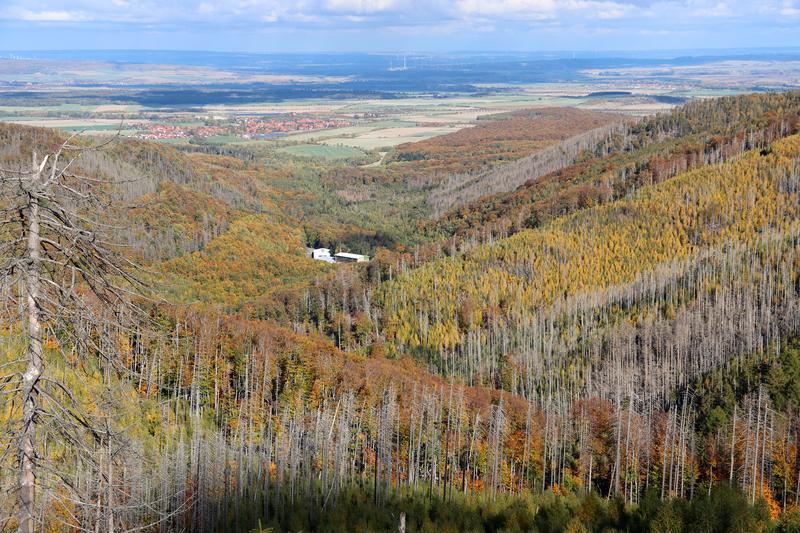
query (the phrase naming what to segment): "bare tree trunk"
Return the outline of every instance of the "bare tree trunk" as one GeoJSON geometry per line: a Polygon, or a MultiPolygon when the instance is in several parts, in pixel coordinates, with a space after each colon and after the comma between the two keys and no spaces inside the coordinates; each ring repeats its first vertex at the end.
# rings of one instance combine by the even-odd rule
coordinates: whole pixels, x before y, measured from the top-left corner
{"type": "Polygon", "coordinates": [[[115,529],[114,518],[114,489],[113,485],[114,481],[113,474],[113,457],[110,428],[108,424],[108,420],[106,420],[106,430],[109,437],[107,440],[108,468],[107,479],[107,505],[108,509],[107,530],[108,533],[114,533],[115,529]]]}
{"type": "MultiPolygon", "coordinates": [[[[40,254],[39,199],[35,192],[30,197],[28,208],[26,262],[24,268],[28,338],[26,355],[27,365],[22,384],[23,420],[22,432],[19,441],[19,502],[20,506],[18,532],[23,533],[33,533],[35,529],[35,493],[37,469],[36,430],[37,421],[36,416],[38,405],[38,383],[43,371],[43,359],[40,318],[38,303],[40,288],[40,275],[41,263],[40,254]]],[[[35,180],[40,179],[41,169],[35,180]]]]}
{"type": "Polygon", "coordinates": [[[617,390],[616,399],[616,408],[617,412],[615,428],[616,434],[615,456],[612,478],[609,483],[608,496],[609,497],[613,494],[619,494],[620,457],[621,437],[622,428],[621,409],[621,400],[619,390],[617,390]]]}
{"type": "MultiPolygon", "coordinates": [[[[17,391],[22,412],[19,430],[14,432],[13,443],[17,457],[17,528],[20,533],[32,533],[42,526],[50,496],[59,499],[64,496],[57,486],[74,485],[57,470],[52,478],[56,486],[45,499],[37,489],[44,484],[39,477],[48,449],[36,442],[42,431],[42,413],[47,410],[47,419],[62,425],[56,433],[70,449],[84,454],[89,451],[73,445],[82,438],[95,436],[100,432],[86,425],[86,418],[77,424],[53,414],[47,407],[59,403],[44,387],[54,386],[71,398],[67,384],[44,378],[43,335],[52,330],[54,340],[63,350],[66,346],[74,353],[107,361],[105,386],[109,385],[111,359],[118,356],[115,332],[133,316],[146,320],[146,314],[130,300],[143,284],[131,272],[138,268],[113,248],[97,230],[102,227],[100,211],[112,209],[103,193],[113,182],[73,174],[69,169],[82,153],[99,149],[109,143],[93,146],[72,145],[73,136],[40,160],[34,151],[31,169],[19,171],[0,168],[0,195],[3,201],[3,239],[0,256],[0,285],[6,298],[10,295],[24,319],[26,368],[17,391]],[[89,299],[75,289],[76,277],[94,297],[89,299]],[[69,161],[58,163],[63,154],[69,161]]],[[[97,485],[98,509],[102,498],[108,497],[108,516],[102,527],[112,530],[125,521],[124,514],[113,517],[113,458],[109,453],[108,493],[104,495],[102,481],[97,485]]],[[[80,408],[73,399],[67,411],[80,408]]],[[[104,459],[102,450],[99,459],[101,477],[104,459]]],[[[78,506],[91,507],[90,502],[77,502],[78,506]]],[[[82,511],[73,518],[80,523],[82,511]]],[[[80,482],[80,472],[75,472],[76,482],[80,482]]],[[[112,439],[108,426],[106,438],[112,439]]]]}
{"type": "Polygon", "coordinates": [[[731,444],[730,463],[729,478],[729,482],[732,484],[733,481],[735,452],[736,426],[736,422],[737,404],[734,404],[733,419],[732,429],[731,444]]]}
{"type": "Polygon", "coordinates": [[[755,502],[757,487],[759,456],[759,443],[761,428],[760,424],[761,422],[761,412],[762,390],[761,384],[759,387],[759,391],[756,418],[756,427],[753,462],[752,469],[751,503],[752,504],[756,503],[755,502]]]}

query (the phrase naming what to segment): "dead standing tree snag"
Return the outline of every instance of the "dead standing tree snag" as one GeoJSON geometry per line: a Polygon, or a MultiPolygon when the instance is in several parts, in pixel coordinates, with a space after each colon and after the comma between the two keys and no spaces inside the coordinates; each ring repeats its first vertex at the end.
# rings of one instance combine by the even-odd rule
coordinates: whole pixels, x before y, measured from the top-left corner
{"type": "MultiPolygon", "coordinates": [[[[69,487],[68,475],[49,463],[38,440],[43,432],[60,439],[72,449],[86,451],[85,438],[108,444],[108,430],[94,428],[90,418],[80,411],[67,385],[47,373],[45,362],[45,344],[84,357],[97,357],[109,369],[116,365],[117,342],[111,338],[124,332],[129,319],[143,311],[132,302],[132,297],[143,292],[145,285],[135,274],[138,268],[102,236],[110,228],[104,222],[112,211],[111,181],[80,175],[76,170],[78,160],[83,153],[100,149],[117,139],[93,146],[77,143],[74,135],[41,158],[33,151],[29,168],[0,169],[0,282],[5,306],[2,311],[10,324],[19,315],[24,341],[24,372],[9,375],[3,383],[4,391],[12,403],[21,405],[21,412],[12,413],[5,456],[16,452],[17,504],[17,528],[26,533],[38,530],[37,498],[42,490],[52,490],[51,481],[69,487]],[[38,478],[46,473],[47,481],[38,478]]],[[[113,529],[113,517],[108,515],[106,527],[113,529]]],[[[113,501],[109,490],[108,502],[113,501]]]]}

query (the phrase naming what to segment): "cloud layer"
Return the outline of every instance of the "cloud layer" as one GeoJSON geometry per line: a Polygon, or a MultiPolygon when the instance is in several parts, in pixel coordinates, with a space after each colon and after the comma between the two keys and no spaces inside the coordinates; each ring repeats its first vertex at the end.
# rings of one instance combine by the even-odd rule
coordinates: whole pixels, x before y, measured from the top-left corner
{"type": "Polygon", "coordinates": [[[300,48],[316,43],[338,48],[446,49],[455,47],[505,49],[604,49],[757,46],[797,46],[800,42],[800,0],[467,0],[25,0],[1,0],[0,5],[0,47],[8,49],[14,38],[25,40],[25,31],[56,41],[63,38],[75,38],[82,29],[84,33],[79,40],[93,48],[116,47],[91,40],[92,33],[105,40],[109,32],[117,31],[123,40],[137,32],[149,34],[159,45],[170,44],[169,33],[175,37],[173,48],[194,48],[194,37],[232,35],[231,45],[265,38],[263,50],[279,35],[306,35],[309,40],[295,44],[300,48]]]}

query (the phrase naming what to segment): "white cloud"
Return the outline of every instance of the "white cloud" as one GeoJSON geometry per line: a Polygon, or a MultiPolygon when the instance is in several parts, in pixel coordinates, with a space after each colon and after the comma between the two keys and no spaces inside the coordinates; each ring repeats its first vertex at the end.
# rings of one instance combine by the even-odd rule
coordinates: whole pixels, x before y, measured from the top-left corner
{"type": "Polygon", "coordinates": [[[692,26],[702,31],[710,16],[725,17],[726,24],[736,22],[741,28],[790,23],[800,16],[800,0],[577,0],[0,0],[0,21],[22,21],[26,23],[73,24],[84,22],[113,23],[142,27],[192,28],[193,24],[207,28],[242,27],[269,28],[322,28],[331,30],[357,28],[429,32],[479,32],[529,31],[533,28],[544,29],[555,23],[566,32],[579,32],[606,27],[634,34],[638,31],[683,30],[692,26]]]}
{"type": "Polygon", "coordinates": [[[780,13],[785,16],[792,17],[800,17],[800,7],[796,6],[795,2],[791,0],[785,0],[780,10],[780,13]]]}
{"type": "Polygon", "coordinates": [[[466,15],[498,16],[517,15],[528,15],[537,18],[548,18],[554,16],[557,10],[557,3],[553,0],[457,0],[456,4],[459,11],[466,15]]]}
{"type": "Polygon", "coordinates": [[[634,9],[634,5],[612,1],[576,0],[457,0],[456,4],[463,15],[469,16],[474,15],[503,18],[519,17],[538,20],[555,19],[562,15],[568,15],[573,16],[577,14],[604,19],[613,19],[623,17],[634,9]]]}
{"type": "Polygon", "coordinates": [[[382,12],[396,7],[398,3],[394,0],[325,0],[325,7],[329,10],[337,12],[352,13],[373,13],[382,12]]]}
{"type": "Polygon", "coordinates": [[[19,15],[20,20],[42,22],[80,22],[92,20],[88,14],[82,12],[59,10],[50,10],[38,11],[20,10],[19,15]]]}
{"type": "Polygon", "coordinates": [[[696,9],[692,13],[694,17],[726,17],[732,15],[729,5],[725,2],[719,2],[712,5],[705,5],[696,9]]]}

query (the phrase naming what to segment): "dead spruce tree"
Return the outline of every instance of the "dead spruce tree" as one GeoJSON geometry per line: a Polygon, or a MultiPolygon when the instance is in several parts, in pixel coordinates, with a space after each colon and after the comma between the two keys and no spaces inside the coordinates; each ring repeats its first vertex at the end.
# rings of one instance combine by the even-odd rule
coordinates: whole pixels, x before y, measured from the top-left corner
{"type": "MultiPolygon", "coordinates": [[[[112,214],[108,181],[81,175],[75,171],[80,155],[108,144],[89,146],[76,141],[75,135],[42,156],[33,151],[29,164],[19,163],[16,168],[0,168],[0,295],[3,301],[3,320],[8,321],[10,334],[24,339],[24,360],[9,363],[10,374],[2,378],[3,395],[12,409],[5,437],[4,458],[17,457],[4,464],[16,464],[16,514],[18,531],[28,533],[40,529],[46,495],[59,494],[71,502],[73,519],[76,512],[87,513],[86,508],[96,507],[94,530],[114,530],[111,468],[98,449],[112,449],[110,429],[82,411],[73,391],[46,366],[46,346],[85,361],[94,357],[108,369],[115,366],[118,339],[129,318],[142,311],[132,303],[132,296],[145,288],[135,274],[137,268],[102,237],[108,227],[101,222],[112,214]],[[75,494],[78,464],[97,473],[95,504],[89,505],[82,494],[75,494]],[[48,461],[47,442],[57,442],[77,461],[73,469],[48,461]],[[108,486],[106,495],[99,496],[103,489],[103,482],[108,486]],[[110,510],[101,512],[101,499],[110,510]]],[[[4,530],[14,521],[10,513],[0,527],[4,530]]],[[[3,482],[11,477],[0,472],[3,482]]]]}

